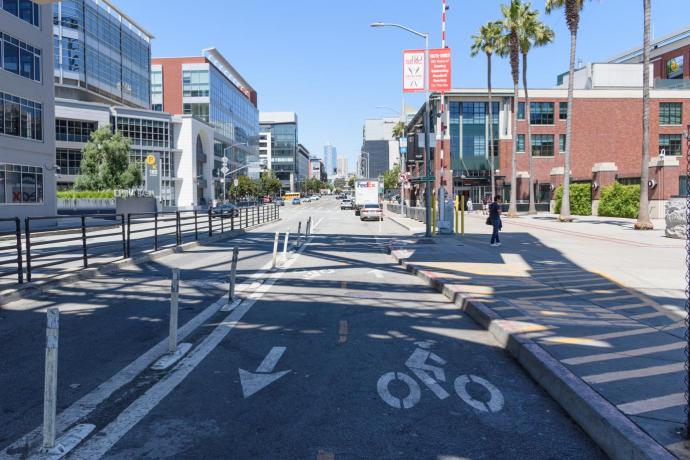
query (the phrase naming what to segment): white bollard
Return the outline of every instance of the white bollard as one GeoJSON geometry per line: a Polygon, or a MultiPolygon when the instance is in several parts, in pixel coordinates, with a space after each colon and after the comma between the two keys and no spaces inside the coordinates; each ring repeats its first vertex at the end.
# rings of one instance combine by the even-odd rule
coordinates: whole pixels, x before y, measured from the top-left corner
{"type": "Polygon", "coordinates": [[[286,231],[284,240],[283,255],[283,260],[287,260],[288,243],[290,231],[286,231]]]}
{"type": "Polygon", "coordinates": [[[55,448],[55,434],[57,379],[58,349],[59,325],[59,309],[55,307],[47,309],[46,345],[45,360],[44,408],[43,419],[43,449],[47,450],[55,448]]]}
{"type": "Polygon", "coordinates": [[[179,290],[180,272],[179,268],[173,268],[172,272],[170,310],[169,333],[169,347],[168,349],[169,353],[175,353],[177,349],[178,310],[179,290]]]}
{"type": "Polygon", "coordinates": [[[275,269],[277,261],[277,254],[279,239],[279,232],[275,232],[274,242],[272,260],[271,269],[275,269]]]}
{"type": "Polygon", "coordinates": [[[301,242],[301,236],[302,238],[301,231],[302,227],[302,223],[301,220],[298,224],[298,234],[296,242],[296,246],[300,246],[301,242]]]}
{"type": "Polygon", "coordinates": [[[228,304],[231,304],[235,300],[234,298],[236,271],[238,260],[238,247],[234,247],[233,250],[229,283],[228,300],[228,304]]]}

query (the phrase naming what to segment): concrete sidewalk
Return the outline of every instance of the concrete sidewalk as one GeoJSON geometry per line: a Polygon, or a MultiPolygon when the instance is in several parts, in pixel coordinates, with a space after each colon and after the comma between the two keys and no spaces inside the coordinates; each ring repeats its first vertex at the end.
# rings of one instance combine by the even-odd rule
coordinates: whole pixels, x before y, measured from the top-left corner
{"type": "MultiPolygon", "coordinates": [[[[681,458],[690,458],[690,451],[682,436],[685,413],[685,329],[683,308],[684,264],[684,242],[662,238],[652,232],[634,232],[621,225],[586,222],[582,224],[560,224],[536,218],[505,219],[501,247],[489,247],[485,216],[478,214],[466,219],[466,237],[440,236],[429,239],[416,236],[391,242],[392,255],[407,268],[442,291],[492,332],[544,388],[551,394],[609,455],[616,458],[663,458],[664,448],[681,458]]],[[[419,222],[386,214],[405,226],[418,227],[419,222]]]]}

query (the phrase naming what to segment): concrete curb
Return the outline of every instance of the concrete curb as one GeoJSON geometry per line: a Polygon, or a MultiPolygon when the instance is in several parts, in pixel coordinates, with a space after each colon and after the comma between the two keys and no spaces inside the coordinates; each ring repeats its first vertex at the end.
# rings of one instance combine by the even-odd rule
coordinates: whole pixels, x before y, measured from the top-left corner
{"type": "Polygon", "coordinates": [[[247,231],[256,229],[279,222],[283,218],[279,218],[273,221],[262,223],[247,229],[241,229],[190,242],[153,252],[153,251],[133,258],[123,259],[97,264],[85,269],[76,268],[72,271],[42,280],[24,284],[16,288],[12,288],[0,291],[0,307],[14,301],[34,297],[50,289],[56,288],[82,280],[90,279],[100,275],[116,271],[122,268],[157,260],[169,255],[182,252],[209,243],[235,238],[246,233],[247,231]]]}
{"type": "Polygon", "coordinates": [[[480,301],[455,290],[439,279],[431,272],[423,270],[398,255],[394,247],[389,244],[390,254],[405,270],[415,275],[443,294],[481,326],[488,330],[504,349],[508,351],[539,385],[545,389],[611,459],[638,460],[646,459],[663,460],[676,458],[624,415],[612,404],[600,395],[536,343],[521,335],[521,331],[510,321],[504,319],[480,301]]]}
{"type": "MultiPolygon", "coordinates": [[[[415,232],[418,228],[409,226],[399,220],[395,217],[391,215],[391,212],[387,211],[384,212],[384,217],[386,217],[392,221],[393,222],[407,230],[415,232]]],[[[422,223],[419,224],[423,225],[422,223]]]]}

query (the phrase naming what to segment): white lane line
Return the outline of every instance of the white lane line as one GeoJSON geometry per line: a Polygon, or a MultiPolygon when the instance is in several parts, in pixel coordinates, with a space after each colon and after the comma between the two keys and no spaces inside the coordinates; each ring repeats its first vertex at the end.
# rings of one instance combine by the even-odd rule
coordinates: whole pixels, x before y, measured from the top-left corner
{"type": "MultiPolygon", "coordinates": [[[[274,283],[282,277],[286,271],[282,270],[269,275],[266,281],[231,313],[194,349],[169,373],[120,413],[118,417],[91,438],[71,455],[69,459],[80,459],[89,460],[101,458],[116,443],[135,425],[140,421],[186,378],[196,367],[223,339],[239,322],[250,309],[265,293],[269,291],[274,283]]],[[[297,253],[297,257],[290,259],[282,268],[290,268],[307,245],[304,245],[297,253]]]]}
{"type": "MultiPolygon", "coordinates": [[[[56,433],[59,435],[79,421],[89,415],[94,409],[118,390],[129,383],[155,361],[167,352],[168,338],[166,337],[134,361],[90,392],[75,402],[59,414],[56,419],[56,433]]],[[[42,438],[42,426],[38,426],[5,448],[0,454],[0,460],[9,460],[18,458],[7,451],[23,451],[26,447],[33,448],[40,445],[42,438]]],[[[226,302],[226,296],[223,296],[185,324],[178,331],[178,339],[182,340],[204,323],[220,309],[226,302]]],[[[270,267],[270,261],[247,278],[255,279],[267,272],[270,267]]]]}
{"type": "Polygon", "coordinates": [[[277,363],[284,353],[287,347],[273,347],[268,354],[257,368],[255,372],[264,373],[270,373],[276,367],[277,363]]]}
{"type": "Polygon", "coordinates": [[[618,409],[627,415],[635,415],[678,406],[683,406],[687,403],[683,392],[674,394],[626,403],[617,405],[618,409]]]}

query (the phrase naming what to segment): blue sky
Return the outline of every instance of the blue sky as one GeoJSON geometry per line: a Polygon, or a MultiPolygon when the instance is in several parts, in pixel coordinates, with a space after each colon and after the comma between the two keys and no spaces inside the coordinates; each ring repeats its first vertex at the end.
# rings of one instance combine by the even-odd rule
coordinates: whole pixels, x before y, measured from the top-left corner
{"type": "MultiPolygon", "coordinates": [[[[300,141],[314,154],[321,156],[324,144],[330,141],[338,148],[338,154],[348,156],[351,170],[361,145],[363,119],[395,115],[376,106],[401,107],[401,53],[404,48],[423,48],[423,40],[397,29],[371,29],[368,24],[375,21],[397,22],[431,35],[430,46],[440,47],[440,0],[112,0],[156,37],[153,43],[153,56],[180,56],[199,55],[202,48],[213,46],[218,48],[258,91],[260,111],[294,111],[298,113],[300,141]]],[[[598,62],[642,43],[642,0],[593,0],[587,4],[581,19],[577,57],[584,62],[598,62]]],[[[471,37],[483,23],[500,17],[500,5],[508,0],[448,0],[447,41],[453,52],[453,87],[484,87],[486,83],[485,57],[470,58],[471,37]]],[[[557,33],[553,45],[533,51],[530,57],[528,78],[532,87],[554,86],[556,75],[568,67],[569,37],[562,12],[542,17],[557,33]]],[[[687,0],[653,0],[652,11],[653,31],[658,37],[690,25],[687,0]]],[[[497,58],[494,67],[494,86],[511,87],[508,62],[497,58]]],[[[422,100],[417,96],[406,99],[408,105],[419,106],[422,100]]],[[[534,0],[533,5],[543,11],[544,0],[534,0]]]]}

